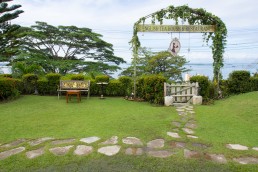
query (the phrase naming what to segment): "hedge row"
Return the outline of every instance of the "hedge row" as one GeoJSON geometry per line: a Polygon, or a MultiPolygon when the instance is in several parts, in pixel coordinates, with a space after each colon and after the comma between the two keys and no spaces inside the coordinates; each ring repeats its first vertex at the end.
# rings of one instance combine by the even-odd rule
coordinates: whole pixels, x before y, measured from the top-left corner
{"type": "Polygon", "coordinates": [[[18,97],[20,95],[20,91],[19,90],[21,87],[21,82],[20,80],[7,77],[0,77],[0,101],[11,99],[18,97]]]}

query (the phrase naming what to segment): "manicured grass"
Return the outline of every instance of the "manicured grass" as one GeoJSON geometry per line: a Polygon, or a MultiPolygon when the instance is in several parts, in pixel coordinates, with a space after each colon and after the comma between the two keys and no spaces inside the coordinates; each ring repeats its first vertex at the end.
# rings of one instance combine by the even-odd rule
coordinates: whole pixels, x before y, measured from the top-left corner
{"type": "Polygon", "coordinates": [[[66,138],[79,138],[91,136],[98,136],[104,138],[108,138],[115,135],[122,137],[133,136],[138,137],[144,140],[150,140],[156,138],[163,138],[171,126],[170,124],[175,116],[176,112],[173,107],[155,107],[145,102],[137,102],[127,101],[121,98],[107,98],[103,101],[96,97],[92,97],[88,100],[84,97],[81,103],[77,103],[76,99],[72,99],[72,102],[66,104],[64,97],[59,100],[53,96],[24,96],[19,99],[9,103],[0,104],[1,113],[0,114],[1,121],[0,122],[0,144],[21,138],[33,139],[43,137],[66,138]]]}
{"type": "MultiPolygon", "coordinates": [[[[96,152],[98,144],[93,144],[94,149],[94,153],[87,156],[80,157],[73,155],[73,151],[70,151],[68,155],[62,156],[55,156],[48,151],[44,155],[29,161],[25,156],[25,152],[0,161],[0,171],[180,171],[184,172],[197,171],[257,171],[257,165],[239,165],[229,160],[235,157],[247,156],[258,157],[258,152],[253,150],[243,151],[235,151],[225,148],[226,143],[241,144],[251,147],[258,147],[258,92],[253,92],[245,94],[231,97],[220,101],[216,101],[214,105],[204,106],[195,106],[197,126],[196,135],[200,138],[196,140],[186,139],[181,139],[189,145],[193,142],[200,142],[211,146],[207,149],[197,151],[202,151],[210,153],[224,154],[229,161],[228,164],[223,165],[214,163],[203,159],[185,159],[183,156],[183,149],[173,150],[168,146],[170,142],[176,139],[166,136],[166,132],[172,130],[171,121],[181,118],[177,113],[174,107],[164,107],[154,106],[144,102],[135,102],[123,100],[122,98],[109,98],[102,100],[96,97],[92,97],[88,100],[84,97],[81,103],[77,103],[75,99],[67,104],[63,96],[60,100],[53,96],[24,96],[14,101],[0,104],[0,145],[20,138],[33,139],[44,137],[53,137],[58,139],[67,138],[76,138],[77,140],[84,137],[95,136],[101,137],[103,141],[115,135],[119,137],[119,145],[122,145],[121,138],[129,136],[134,136],[139,138],[145,143],[153,139],[162,138],[166,140],[165,144],[166,148],[176,152],[172,157],[164,159],[152,158],[145,155],[139,156],[129,156],[124,154],[126,147],[124,144],[119,154],[113,157],[107,157],[96,152]]],[[[27,150],[39,148],[41,145],[32,148],[25,143],[24,145],[27,150]]],[[[46,144],[46,150],[52,145],[46,144]]],[[[75,145],[82,144],[76,141],[75,145]]]]}

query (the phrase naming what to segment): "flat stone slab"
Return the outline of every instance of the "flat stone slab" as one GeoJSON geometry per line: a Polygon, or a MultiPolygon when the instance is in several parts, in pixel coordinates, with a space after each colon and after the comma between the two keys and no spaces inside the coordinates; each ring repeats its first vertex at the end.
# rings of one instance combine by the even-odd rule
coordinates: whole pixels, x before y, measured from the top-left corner
{"type": "Polygon", "coordinates": [[[186,144],[185,142],[171,142],[170,145],[172,148],[185,148],[186,144]]]}
{"type": "Polygon", "coordinates": [[[176,153],[170,151],[162,150],[157,151],[151,150],[152,151],[148,151],[147,154],[150,156],[160,158],[166,158],[171,156],[176,153]]]}
{"type": "Polygon", "coordinates": [[[63,140],[56,140],[51,142],[53,145],[66,144],[75,142],[76,139],[65,139],[63,140]]]}
{"type": "Polygon", "coordinates": [[[82,156],[87,155],[88,155],[93,152],[93,147],[92,146],[78,145],[75,150],[74,153],[76,155],[82,156]]]}
{"type": "Polygon", "coordinates": [[[182,130],[187,134],[191,134],[189,135],[194,134],[194,131],[192,129],[186,128],[182,128],[182,130]]]}
{"type": "Polygon", "coordinates": [[[127,137],[123,139],[122,138],[122,142],[125,144],[134,145],[143,145],[143,144],[140,139],[139,139],[135,137],[127,137]]]}
{"type": "Polygon", "coordinates": [[[225,146],[229,149],[240,150],[248,150],[248,148],[249,147],[238,144],[228,144],[225,146]]]}
{"type": "Polygon", "coordinates": [[[141,148],[128,148],[125,150],[125,154],[128,155],[142,155],[143,153],[143,149],[141,148]]]}
{"type": "Polygon", "coordinates": [[[181,123],[176,121],[173,121],[172,124],[173,125],[177,127],[181,127],[181,123]]]}
{"type": "Polygon", "coordinates": [[[98,152],[105,155],[110,156],[116,155],[120,150],[121,146],[115,145],[113,146],[109,146],[103,147],[98,149],[98,152]]]}
{"type": "Polygon", "coordinates": [[[179,112],[185,112],[185,109],[179,108],[177,108],[176,111],[179,112]]]}
{"type": "Polygon", "coordinates": [[[42,155],[46,152],[44,152],[44,147],[40,148],[39,149],[26,152],[26,157],[29,159],[33,159],[42,155]]]}
{"type": "Polygon", "coordinates": [[[189,122],[185,124],[185,128],[196,129],[197,127],[198,126],[194,123],[191,123],[189,122]]]}
{"type": "Polygon", "coordinates": [[[85,138],[80,139],[80,141],[85,143],[90,144],[95,142],[99,140],[100,140],[100,138],[95,136],[91,137],[85,138]]]}
{"type": "Polygon", "coordinates": [[[181,138],[178,133],[172,132],[167,132],[167,135],[172,137],[175,138],[181,138]]]}
{"type": "Polygon", "coordinates": [[[220,154],[207,154],[206,157],[206,159],[208,159],[214,162],[221,163],[222,164],[226,164],[227,162],[227,161],[224,155],[220,154]]]}
{"type": "Polygon", "coordinates": [[[209,147],[209,146],[206,145],[201,143],[192,143],[192,146],[195,147],[205,149],[209,147]]]}
{"type": "Polygon", "coordinates": [[[244,157],[242,158],[235,158],[233,159],[234,161],[239,163],[240,164],[258,164],[258,158],[248,157],[244,157]]]}
{"type": "Polygon", "coordinates": [[[188,138],[197,139],[198,139],[198,137],[193,135],[187,135],[188,138]]]}
{"type": "Polygon", "coordinates": [[[43,137],[45,138],[41,138],[34,140],[28,142],[30,146],[35,146],[47,141],[55,139],[51,137],[43,137]]]}
{"type": "Polygon", "coordinates": [[[184,149],[184,157],[189,159],[192,158],[198,158],[202,157],[202,154],[198,152],[189,150],[188,149],[184,149]]]}
{"type": "Polygon", "coordinates": [[[147,143],[147,147],[150,148],[160,148],[164,147],[164,143],[165,143],[164,139],[155,139],[157,140],[153,140],[147,143]]]}
{"type": "Polygon", "coordinates": [[[18,146],[18,145],[23,143],[26,142],[26,139],[19,139],[17,140],[7,144],[5,144],[1,146],[0,147],[1,148],[6,148],[18,146]]]}
{"type": "Polygon", "coordinates": [[[72,147],[75,147],[73,145],[69,145],[69,146],[62,147],[58,147],[49,149],[50,152],[57,156],[59,156],[67,154],[72,147]]]}
{"type": "Polygon", "coordinates": [[[23,152],[25,149],[25,147],[19,147],[17,148],[5,151],[0,153],[0,160],[6,159],[7,158],[13,155],[23,152]]]}
{"type": "Polygon", "coordinates": [[[254,149],[252,150],[258,151],[258,147],[255,147],[251,149],[254,149]]]}
{"type": "Polygon", "coordinates": [[[111,138],[99,144],[105,145],[109,145],[116,144],[118,143],[118,136],[112,136],[111,138]]]}

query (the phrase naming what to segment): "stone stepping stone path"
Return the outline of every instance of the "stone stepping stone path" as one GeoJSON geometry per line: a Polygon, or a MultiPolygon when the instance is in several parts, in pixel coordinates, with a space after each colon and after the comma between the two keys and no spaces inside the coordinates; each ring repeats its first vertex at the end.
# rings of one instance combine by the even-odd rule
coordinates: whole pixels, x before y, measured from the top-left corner
{"type": "Polygon", "coordinates": [[[238,150],[247,150],[250,149],[246,146],[245,146],[238,144],[228,144],[225,146],[229,149],[238,150]]]}
{"type": "MultiPolygon", "coordinates": [[[[172,121],[173,132],[167,132],[167,135],[175,139],[180,139],[180,141],[170,141],[168,142],[164,139],[155,139],[150,141],[145,145],[138,137],[126,137],[121,139],[123,144],[126,144],[125,149],[122,153],[129,156],[136,156],[145,155],[157,158],[167,158],[178,153],[183,149],[183,154],[186,159],[196,158],[200,158],[212,161],[217,163],[224,164],[229,162],[223,154],[210,154],[206,152],[210,146],[196,142],[192,142],[186,139],[198,139],[198,136],[192,135],[196,132],[194,130],[198,127],[194,118],[194,107],[188,105],[186,106],[178,106],[176,109],[181,119],[176,121],[172,121]],[[129,145],[133,147],[128,147],[129,145]],[[164,149],[168,148],[168,150],[164,149]]],[[[0,160],[3,160],[9,157],[26,151],[26,147],[21,147],[26,144],[30,146],[24,156],[28,159],[33,159],[44,155],[47,151],[51,152],[55,156],[64,156],[73,150],[73,156],[86,156],[95,152],[107,156],[113,156],[119,153],[123,145],[118,145],[119,141],[118,136],[113,136],[108,139],[104,140],[96,136],[88,137],[79,139],[75,139],[74,138],[58,140],[51,137],[44,137],[33,140],[21,139],[8,143],[0,144],[0,160]],[[34,146],[43,145],[39,148],[35,149],[34,146]],[[99,141],[100,142],[91,146],[87,144],[92,144],[99,141]],[[79,140],[81,143],[77,146],[79,140]]],[[[240,164],[258,164],[258,158],[252,157],[241,157],[239,158],[232,158],[233,161],[240,164]]],[[[246,146],[238,144],[225,144],[228,149],[243,151],[258,151],[258,147],[249,148],[246,146]]]]}
{"type": "Polygon", "coordinates": [[[116,155],[120,150],[121,148],[121,146],[115,145],[113,146],[109,146],[103,147],[98,149],[98,152],[105,155],[110,156],[116,155]]]}
{"type": "Polygon", "coordinates": [[[25,151],[25,147],[19,147],[17,148],[16,148],[2,152],[0,154],[0,160],[6,159],[7,158],[11,156],[22,152],[25,151]]]}
{"type": "Polygon", "coordinates": [[[122,142],[125,144],[133,145],[137,145],[142,146],[143,144],[140,139],[139,139],[135,137],[127,137],[123,139],[122,138],[122,142]]]}
{"type": "Polygon", "coordinates": [[[74,151],[74,154],[80,156],[84,156],[88,155],[93,152],[93,147],[92,146],[78,145],[74,151]]]}
{"type": "Polygon", "coordinates": [[[95,136],[91,137],[85,138],[80,139],[80,141],[85,143],[90,144],[95,142],[99,140],[100,140],[100,138],[95,136]]]}
{"type": "Polygon", "coordinates": [[[26,152],[26,156],[28,159],[32,159],[40,156],[44,154],[45,153],[44,148],[43,146],[42,148],[41,148],[34,150],[26,152]]]}
{"type": "Polygon", "coordinates": [[[50,148],[49,151],[55,155],[57,156],[61,156],[67,154],[70,150],[70,149],[74,147],[74,145],[70,145],[68,146],[60,147],[50,148]]]}

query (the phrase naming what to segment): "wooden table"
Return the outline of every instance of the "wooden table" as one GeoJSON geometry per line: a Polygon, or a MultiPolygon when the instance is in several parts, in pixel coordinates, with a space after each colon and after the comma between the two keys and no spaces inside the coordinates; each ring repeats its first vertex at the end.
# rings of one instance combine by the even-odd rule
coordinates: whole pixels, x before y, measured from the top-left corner
{"type": "Polygon", "coordinates": [[[81,92],[78,90],[70,90],[66,92],[66,101],[68,104],[68,98],[69,98],[71,102],[71,95],[76,95],[77,97],[78,104],[81,100],[81,92]]]}

